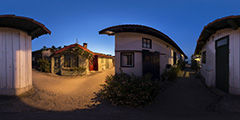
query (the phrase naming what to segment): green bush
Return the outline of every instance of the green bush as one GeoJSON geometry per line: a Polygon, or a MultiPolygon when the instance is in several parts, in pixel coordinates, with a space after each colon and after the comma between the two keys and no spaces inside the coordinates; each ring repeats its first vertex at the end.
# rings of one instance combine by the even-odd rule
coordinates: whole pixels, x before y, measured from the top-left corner
{"type": "Polygon", "coordinates": [[[191,67],[192,69],[197,71],[198,70],[200,69],[199,65],[196,60],[191,60],[191,67]]]}
{"type": "Polygon", "coordinates": [[[82,73],[87,69],[83,67],[73,67],[75,68],[71,68],[70,71],[78,71],[82,73]]]}
{"type": "Polygon", "coordinates": [[[170,68],[170,70],[165,69],[162,75],[165,80],[169,80],[172,81],[176,79],[178,75],[179,71],[185,68],[185,61],[181,60],[179,60],[178,63],[178,65],[175,65],[170,68]]]}
{"type": "Polygon", "coordinates": [[[48,72],[49,74],[51,65],[50,62],[46,59],[42,59],[44,58],[37,60],[38,70],[42,71],[43,72],[48,72]]]}
{"type": "Polygon", "coordinates": [[[124,73],[108,76],[107,77],[104,85],[101,85],[102,87],[99,94],[101,99],[105,99],[110,101],[113,105],[123,105],[135,107],[139,107],[153,102],[159,91],[159,83],[156,81],[152,79],[152,75],[148,74],[142,77],[138,77],[134,75],[128,75],[124,73]]]}

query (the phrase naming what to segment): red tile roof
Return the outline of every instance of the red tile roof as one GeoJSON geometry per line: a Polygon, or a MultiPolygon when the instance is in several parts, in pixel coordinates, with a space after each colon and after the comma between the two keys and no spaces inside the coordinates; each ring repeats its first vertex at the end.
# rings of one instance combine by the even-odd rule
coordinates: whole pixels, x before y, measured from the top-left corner
{"type": "Polygon", "coordinates": [[[68,49],[76,46],[77,45],[79,46],[77,47],[79,47],[85,51],[86,51],[94,55],[96,54],[94,53],[88,49],[78,44],[72,44],[72,45],[67,46],[61,49],[56,51],[56,52],[53,53],[53,55],[60,53],[68,49]]]}
{"type": "Polygon", "coordinates": [[[100,53],[95,53],[97,52],[93,53],[99,57],[107,58],[111,58],[114,59],[114,57],[112,56],[107,55],[100,53]]]}

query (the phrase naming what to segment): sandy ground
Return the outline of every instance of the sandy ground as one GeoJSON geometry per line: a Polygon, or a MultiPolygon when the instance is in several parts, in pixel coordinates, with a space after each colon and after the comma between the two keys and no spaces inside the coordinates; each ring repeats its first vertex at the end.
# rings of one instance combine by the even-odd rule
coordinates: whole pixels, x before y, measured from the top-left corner
{"type": "Polygon", "coordinates": [[[111,104],[107,102],[99,102],[95,103],[93,99],[95,97],[94,92],[96,92],[100,89],[99,85],[103,84],[106,76],[114,73],[114,70],[109,70],[89,76],[73,78],[67,77],[60,77],[34,71],[33,73],[35,89],[25,95],[16,98],[0,97],[0,119],[23,119],[21,120],[29,119],[56,119],[60,120],[71,119],[100,119],[119,120],[117,119],[140,120],[158,119],[169,120],[233,120],[240,119],[240,113],[230,113],[234,107],[228,107],[231,105],[238,104],[238,102],[234,102],[233,97],[229,98],[231,96],[220,96],[211,91],[203,84],[201,80],[196,78],[195,72],[188,68],[180,74],[180,78],[172,82],[166,82],[162,85],[162,89],[155,103],[150,105],[147,105],[143,108],[131,108],[120,106],[111,106],[111,104]],[[230,102],[232,104],[226,104],[230,102]]]}
{"type": "Polygon", "coordinates": [[[89,106],[91,106],[99,104],[100,103],[95,103],[95,101],[91,100],[97,96],[93,93],[95,93],[99,91],[101,87],[99,86],[104,83],[105,79],[107,75],[109,75],[114,74],[114,70],[113,68],[102,72],[93,73],[87,76],[79,77],[65,77],[59,76],[43,73],[41,73],[35,70],[33,70],[33,81],[34,89],[32,92],[28,93],[26,97],[25,96],[21,98],[22,102],[32,107],[44,110],[59,111],[69,111],[77,109],[82,109],[89,108],[89,106]]]}

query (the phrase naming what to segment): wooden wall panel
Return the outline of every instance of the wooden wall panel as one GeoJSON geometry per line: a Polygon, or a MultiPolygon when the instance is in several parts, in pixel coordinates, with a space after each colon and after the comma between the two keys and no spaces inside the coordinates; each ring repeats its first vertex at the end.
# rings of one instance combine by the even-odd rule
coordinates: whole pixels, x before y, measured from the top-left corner
{"type": "Polygon", "coordinates": [[[1,62],[0,67],[0,88],[2,88],[6,87],[6,62],[5,64],[6,59],[5,55],[6,51],[5,52],[6,48],[5,45],[6,47],[5,33],[1,27],[0,29],[0,64],[1,62]]]}
{"type": "Polygon", "coordinates": [[[20,88],[20,78],[19,80],[20,72],[19,74],[20,70],[20,63],[19,59],[20,55],[19,52],[20,54],[19,48],[20,50],[20,31],[14,31],[13,34],[13,60],[14,72],[13,76],[14,80],[13,85],[14,88],[20,88]]]}
{"type": "Polygon", "coordinates": [[[6,44],[7,42],[6,47],[6,56],[7,60],[6,58],[7,62],[6,60],[7,67],[6,72],[7,70],[7,88],[10,89],[12,88],[13,78],[13,54],[12,56],[13,51],[12,48],[13,50],[13,37],[11,29],[10,31],[9,29],[6,33],[6,44]]]}
{"type": "Polygon", "coordinates": [[[25,69],[25,61],[26,63],[25,58],[25,41],[26,43],[25,38],[26,38],[25,33],[21,32],[20,33],[20,59],[19,57],[20,61],[20,71],[21,75],[20,73],[21,88],[25,87],[26,78],[25,77],[26,70],[25,69]]]}
{"type": "Polygon", "coordinates": [[[22,88],[27,87],[32,85],[32,61],[31,40],[31,36],[24,32],[19,30],[8,28],[0,28],[0,79],[0,89],[9,89],[22,88]]]}

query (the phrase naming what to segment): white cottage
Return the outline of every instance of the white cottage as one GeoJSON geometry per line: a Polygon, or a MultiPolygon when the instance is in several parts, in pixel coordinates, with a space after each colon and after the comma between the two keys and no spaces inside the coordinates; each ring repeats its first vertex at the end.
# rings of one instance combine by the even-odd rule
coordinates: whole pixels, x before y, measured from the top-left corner
{"type": "Polygon", "coordinates": [[[201,74],[205,79],[206,84],[209,86],[215,86],[220,89],[227,92],[234,94],[240,94],[240,38],[240,28],[239,30],[240,22],[240,16],[228,16],[214,21],[205,26],[201,33],[200,37],[199,37],[195,51],[194,55],[201,55],[202,62],[201,63],[201,68],[200,70],[201,74]]]}
{"type": "Polygon", "coordinates": [[[0,95],[18,95],[32,88],[32,50],[31,43],[33,39],[38,37],[44,34],[50,34],[51,32],[42,24],[30,18],[23,17],[12,15],[0,15],[0,71],[0,95]]]}
{"type": "Polygon", "coordinates": [[[133,73],[138,76],[141,76],[147,73],[152,73],[154,78],[160,78],[160,76],[164,71],[167,64],[175,65],[179,59],[184,59],[188,58],[175,42],[166,35],[159,31],[155,29],[146,26],[138,25],[119,25],[100,30],[99,34],[115,35],[115,72],[118,73],[123,72],[129,74],[133,73]]]}

